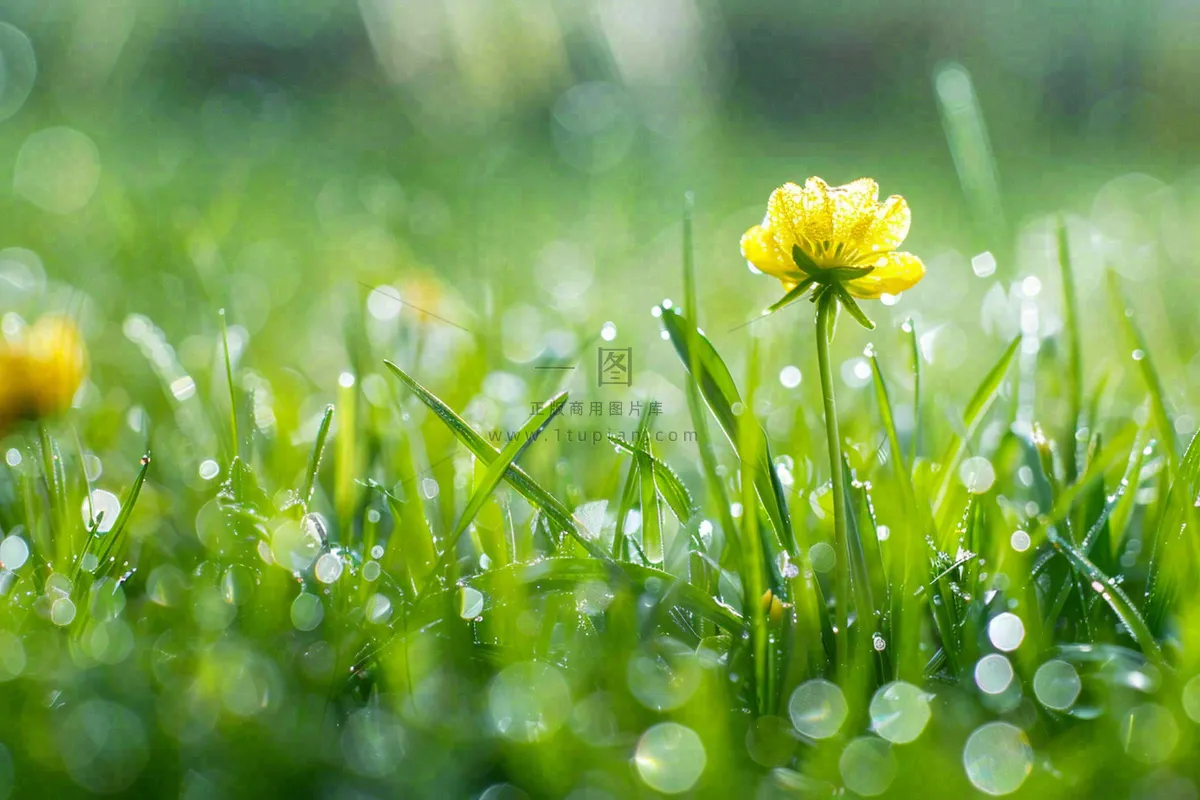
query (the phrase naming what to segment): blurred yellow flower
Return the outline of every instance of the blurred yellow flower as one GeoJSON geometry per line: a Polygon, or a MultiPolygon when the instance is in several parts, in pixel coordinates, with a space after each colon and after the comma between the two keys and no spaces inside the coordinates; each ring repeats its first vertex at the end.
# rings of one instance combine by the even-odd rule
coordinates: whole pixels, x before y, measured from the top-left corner
{"type": "Polygon", "coordinates": [[[924,265],[916,255],[896,251],[908,233],[911,214],[904,198],[896,194],[879,203],[877,183],[866,177],[842,186],[830,187],[819,177],[810,177],[803,187],[789,182],[772,192],[763,223],[749,229],[741,239],[742,255],[757,269],[780,280],[788,291],[810,277],[818,281],[829,278],[822,271],[839,270],[835,277],[854,298],[875,299],[886,293],[896,295],[914,286],[924,275],[924,265]]]}
{"type": "Polygon", "coordinates": [[[69,408],[75,394],[87,373],[87,351],[78,328],[67,316],[48,314],[39,319],[14,341],[0,344],[0,433],[4,433],[17,419],[45,417],[69,408]]]}

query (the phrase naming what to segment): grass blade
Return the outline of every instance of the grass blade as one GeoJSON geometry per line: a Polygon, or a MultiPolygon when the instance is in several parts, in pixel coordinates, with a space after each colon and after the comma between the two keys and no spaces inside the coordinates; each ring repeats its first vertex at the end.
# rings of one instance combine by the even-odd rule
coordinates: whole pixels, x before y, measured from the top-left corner
{"type": "MultiPolygon", "coordinates": [[[[509,483],[528,501],[541,510],[550,521],[573,538],[591,555],[608,563],[612,561],[608,554],[588,537],[587,530],[560,501],[555,498],[515,464],[509,464],[505,476],[509,483]]],[[[447,405],[392,362],[385,360],[385,366],[443,421],[460,442],[478,458],[489,465],[499,456],[499,452],[447,405]]]]}
{"type": "Polygon", "coordinates": [[[510,466],[515,462],[564,408],[568,393],[562,392],[549,400],[530,417],[517,433],[505,446],[496,458],[492,460],[479,484],[472,494],[444,548],[430,581],[414,603],[419,604],[454,554],[458,541],[503,479],[510,466]]]}
{"type": "Polygon", "coordinates": [[[331,404],[327,406],[318,429],[309,461],[300,495],[300,507],[301,513],[307,513],[310,505],[326,442],[334,414],[334,406],[331,404]]]}
{"type": "Polygon", "coordinates": [[[1015,357],[1021,340],[1019,336],[1012,340],[1001,357],[987,374],[976,390],[964,411],[963,420],[963,434],[953,438],[940,462],[941,470],[934,495],[936,512],[940,513],[959,463],[965,452],[968,442],[991,405],[1015,357]]]}
{"type": "Polygon", "coordinates": [[[1171,482],[1154,537],[1148,569],[1146,596],[1146,613],[1151,625],[1157,629],[1171,603],[1180,593],[1194,588],[1200,575],[1200,566],[1197,562],[1197,538],[1194,509],[1200,490],[1200,433],[1191,440],[1177,473],[1171,482]],[[1190,547],[1185,553],[1177,553],[1176,546],[1189,528],[1194,532],[1186,539],[1190,547]]]}
{"type": "Polygon", "coordinates": [[[1062,449],[1066,470],[1066,479],[1069,484],[1075,479],[1078,469],[1078,448],[1076,433],[1082,424],[1081,415],[1083,411],[1082,394],[1083,380],[1082,349],[1076,291],[1071,260],[1068,230],[1064,220],[1060,219],[1057,227],[1058,243],[1058,257],[1062,280],[1064,304],[1064,325],[1068,341],[1066,378],[1068,401],[1068,424],[1062,439],[1062,449]]]}
{"type": "Polygon", "coordinates": [[[1077,548],[1069,542],[1051,532],[1050,537],[1051,544],[1066,556],[1071,565],[1081,578],[1097,591],[1129,631],[1147,657],[1160,666],[1164,663],[1163,655],[1146,622],[1138,612],[1120,586],[1100,570],[1077,548]]]}
{"type": "Polygon", "coordinates": [[[614,434],[609,434],[608,439],[616,448],[635,456],[644,456],[648,458],[660,493],[680,523],[686,524],[695,512],[696,508],[692,495],[672,468],[648,450],[633,444],[614,434]]]}
{"type": "Polygon", "coordinates": [[[740,416],[735,407],[743,414],[749,414],[726,366],[709,341],[683,316],[668,309],[661,309],[661,321],[680,358],[695,380],[706,403],[740,458],[743,451],[754,453],[756,467],[752,472],[759,501],[764,508],[776,536],[794,557],[798,552],[782,486],[772,465],[765,434],[755,420],[744,433],[740,432],[740,416]]]}
{"type": "Polygon", "coordinates": [[[107,533],[94,535],[90,537],[76,565],[75,574],[72,581],[73,585],[77,579],[85,557],[95,546],[95,554],[98,560],[94,575],[97,579],[108,573],[111,567],[110,559],[123,540],[131,516],[148,473],[151,457],[148,451],[140,460],[140,468],[123,501],[119,512],[111,527],[107,533]]]}
{"type": "Polygon", "coordinates": [[[1177,458],[1177,444],[1173,427],[1165,405],[1165,391],[1160,377],[1141,330],[1135,320],[1133,311],[1123,293],[1116,273],[1109,271],[1108,276],[1108,288],[1115,315],[1126,340],[1126,346],[1135,354],[1134,361],[1149,393],[1151,413],[1159,436],[1167,445],[1165,449],[1169,477],[1173,476],[1177,458]]]}
{"type": "MultiPolygon", "coordinates": [[[[652,457],[647,450],[640,448],[634,459],[638,462],[639,490],[639,502],[641,518],[642,543],[644,552],[651,564],[662,564],[664,555],[662,515],[658,491],[656,485],[652,457]]],[[[648,437],[643,436],[640,444],[646,449],[650,446],[648,437]]]]}

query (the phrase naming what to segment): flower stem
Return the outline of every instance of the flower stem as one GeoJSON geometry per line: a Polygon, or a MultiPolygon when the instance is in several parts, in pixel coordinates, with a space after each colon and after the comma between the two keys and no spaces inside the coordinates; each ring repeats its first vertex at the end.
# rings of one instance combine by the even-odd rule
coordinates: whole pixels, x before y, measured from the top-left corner
{"type": "Polygon", "coordinates": [[[831,474],[836,562],[835,609],[836,629],[835,638],[838,669],[842,671],[848,668],[849,641],[848,628],[848,611],[850,592],[849,543],[847,537],[844,477],[841,446],[838,428],[833,376],[829,352],[833,331],[829,315],[837,313],[837,301],[833,292],[826,292],[818,300],[816,317],[817,349],[831,474]]]}

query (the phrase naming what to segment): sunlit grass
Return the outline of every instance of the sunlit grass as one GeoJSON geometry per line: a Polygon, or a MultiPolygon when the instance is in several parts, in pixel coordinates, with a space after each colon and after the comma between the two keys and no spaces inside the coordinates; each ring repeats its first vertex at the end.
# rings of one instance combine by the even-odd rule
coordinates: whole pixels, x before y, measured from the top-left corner
{"type": "MultiPolygon", "coordinates": [[[[207,387],[184,386],[170,347],[145,317],[124,324],[162,381],[156,416],[111,417],[93,400],[65,421],[12,430],[0,479],[4,604],[0,672],[21,737],[3,740],[14,786],[118,791],[186,781],[201,763],[220,781],[289,780],[459,794],[506,782],[533,794],[562,795],[587,786],[611,792],[835,792],[917,794],[1107,792],[1137,784],[1149,770],[1185,766],[1199,705],[1188,598],[1197,586],[1196,548],[1189,533],[1200,479],[1200,445],[1181,448],[1149,347],[1114,281],[1114,322],[1139,352],[1126,379],[1148,397],[1148,412],[1082,388],[1079,361],[1109,357],[1089,350],[1072,308],[1063,351],[1023,334],[1006,346],[970,341],[967,377],[950,396],[919,392],[922,356],[913,324],[878,331],[864,356],[867,390],[854,394],[837,421],[845,447],[847,548],[832,547],[834,510],[818,411],[770,384],[781,362],[763,321],[717,346],[699,330],[688,200],[681,279],[686,304],[655,306],[656,319],[678,361],[667,379],[688,397],[690,444],[664,439],[682,418],[641,413],[598,441],[554,435],[586,424],[568,411],[572,396],[531,375],[511,397],[512,372],[463,342],[490,334],[486,326],[438,344],[419,314],[405,315],[381,338],[360,295],[346,339],[352,365],[325,407],[293,407],[241,364],[263,360],[229,332],[218,338],[207,387]],[[164,444],[165,456],[95,459],[92,441],[129,441],[116,427],[164,444]],[[1049,413],[1022,403],[1065,367],[1068,401],[1049,413]],[[119,498],[115,521],[93,514],[96,486],[119,498]],[[421,350],[440,347],[436,369],[421,350]]],[[[641,387],[602,396],[650,404],[641,387]]],[[[1062,247],[1067,299],[1073,302],[1069,248],[1062,247]]],[[[583,347],[574,366],[587,371],[594,353],[583,347]]],[[[779,313],[808,316],[808,303],[779,313]]]]}

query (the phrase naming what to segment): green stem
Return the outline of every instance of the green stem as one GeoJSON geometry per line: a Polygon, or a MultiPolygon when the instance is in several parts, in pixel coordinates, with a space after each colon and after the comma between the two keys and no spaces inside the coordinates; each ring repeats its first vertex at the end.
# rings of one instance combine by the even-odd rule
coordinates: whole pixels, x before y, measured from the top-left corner
{"type": "Polygon", "coordinates": [[[840,672],[848,668],[848,607],[850,591],[849,550],[846,523],[845,489],[840,438],[838,429],[833,377],[829,348],[832,336],[829,315],[837,312],[836,299],[833,293],[826,293],[819,299],[816,319],[817,347],[832,484],[836,564],[835,615],[837,632],[835,636],[838,668],[840,672]]]}

